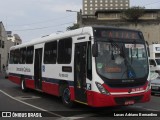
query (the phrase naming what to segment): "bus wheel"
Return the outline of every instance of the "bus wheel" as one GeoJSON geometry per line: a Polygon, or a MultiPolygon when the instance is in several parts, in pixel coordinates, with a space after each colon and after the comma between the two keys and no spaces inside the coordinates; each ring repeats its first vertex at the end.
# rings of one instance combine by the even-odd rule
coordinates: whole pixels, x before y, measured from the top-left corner
{"type": "Polygon", "coordinates": [[[23,92],[27,92],[27,89],[25,84],[25,80],[23,79],[22,78],[21,85],[21,89],[23,92]]]}
{"type": "Polygon", "coordinates": [[[64,105],[70,108],[72,108],[74,106],[74,102],[72,100],[71,102],[70,96],[71,92],[70,94],[70,90],[68,86],[64,86],[62,93],[62,101],[64,105]]]}

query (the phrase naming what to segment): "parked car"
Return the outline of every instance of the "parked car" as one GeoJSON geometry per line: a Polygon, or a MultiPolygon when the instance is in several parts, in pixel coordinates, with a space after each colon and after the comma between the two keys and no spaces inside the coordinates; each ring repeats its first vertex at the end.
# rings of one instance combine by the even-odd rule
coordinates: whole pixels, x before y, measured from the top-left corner
{"type": "Polygon", "coordinates": [[[151,91],[152,95],[156,94],[160,94],[160,78],[158,78],[156,79],[151,81],[151,91]]]}

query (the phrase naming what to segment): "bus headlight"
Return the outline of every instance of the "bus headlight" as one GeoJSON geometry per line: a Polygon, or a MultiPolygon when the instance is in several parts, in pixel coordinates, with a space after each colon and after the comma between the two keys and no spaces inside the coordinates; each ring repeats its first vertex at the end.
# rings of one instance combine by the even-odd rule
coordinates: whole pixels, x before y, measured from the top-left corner
{"type": "Polygon", "coordinates": [[[103,85],[97,82],[95,82],[97,87],[101,93],[106,95],[110,95],[110,93],[102,86],[103,85]]]}
{"type": "Polygon", "coordinates": [[[147,86],[146,91],[147,91],[151,89],[151,81],[149,81],[147,86]]]}

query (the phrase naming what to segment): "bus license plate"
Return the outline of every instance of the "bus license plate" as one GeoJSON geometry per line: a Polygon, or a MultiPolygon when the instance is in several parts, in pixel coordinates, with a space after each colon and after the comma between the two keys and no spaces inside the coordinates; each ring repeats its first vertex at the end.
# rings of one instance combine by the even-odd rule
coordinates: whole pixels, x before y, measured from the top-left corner
{"type": "Polygon", "coordinates": [[[131,105],[135,103],[133,100],[129,100],[131,101],[125,101],[125,105],[131,105]]]}
{"type": "Polygon", "coordinates": [[[157,86],[152,86],[152,89],[157,90],[160,88],[157,86]]]}

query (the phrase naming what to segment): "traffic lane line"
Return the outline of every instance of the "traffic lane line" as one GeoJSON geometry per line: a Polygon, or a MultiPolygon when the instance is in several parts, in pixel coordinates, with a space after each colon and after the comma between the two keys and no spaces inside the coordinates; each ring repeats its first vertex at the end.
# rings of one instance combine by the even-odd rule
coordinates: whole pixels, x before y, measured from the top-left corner
{"type": "Polygon", "coordinates": [[[131,106],[131,107],[145,109],[143,110],[153,111],[160,112],[160,110],[157,110],[148,108],[141,106],[131,106]]]}
{"type": "Polygon", "coordinates": [[[0,91],[0,92],[12,99],[19,102],[31,107],[36,108],[36,109],[50,114],[58,117],[63,117],[61,118],[66,117],[49,111],[39,107],[33,105],[25,102],[17,99],[13,97],[7,93],[1,90],[0,91]]]}

